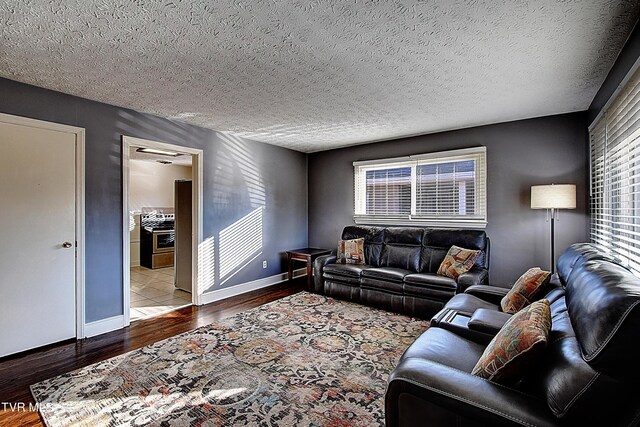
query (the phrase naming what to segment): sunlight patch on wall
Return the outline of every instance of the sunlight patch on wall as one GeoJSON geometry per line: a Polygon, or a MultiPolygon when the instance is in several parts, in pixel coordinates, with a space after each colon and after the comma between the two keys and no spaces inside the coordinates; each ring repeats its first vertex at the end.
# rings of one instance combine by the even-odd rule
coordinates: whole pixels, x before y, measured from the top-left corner
{"type": "Polygon", "coordinates": [[[211,287],[215,284],[215,240],[213,236],[209,237],[199,244],[198,249],[198,276],[197,291],[198,295],[202,294],[207,289],[211,287]]]}
{"type": "Polygon", "coordinates": [[[136,215],[138,215],[137,220],[138,218],[138,223],[139,221],[139,213],[135,211],[129,211],[129,231],[132,232],[136,227],[137,226],[136,221],[136,215]]]}
{"type": "Polygon", "coordinates": [[[218,133],[224,147],[231,155],[236,165],[241,171],[246,185],[251,207],[265,206],[266,202],[265,189],[260,172],[254,161],[246,142],[235,136],[223,133],[218,133]]]}
{"type": "Polygon", "coordinates": [[[259,207],[219,232],[219,257],[220,279],[224,279],[221,284],[232,276],[261,253],[263,242],[263,208],[259,207]]]}

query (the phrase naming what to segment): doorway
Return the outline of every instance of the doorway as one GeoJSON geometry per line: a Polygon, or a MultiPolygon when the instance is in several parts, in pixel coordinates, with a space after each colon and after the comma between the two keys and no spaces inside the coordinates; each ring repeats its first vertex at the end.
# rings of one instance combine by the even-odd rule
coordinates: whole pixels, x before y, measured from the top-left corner
{"type": "Polygon", "coordinates": [[[125,326],[134,321],[160,315],[191,304],[198,304],[198,245],[202,238],[201,214],[202,150],[131,137],[123,135],[123,269],[125,326]]]}
{"type": "Polygon", "coordinates": [[[4,114],[0,114],[0,168],[2,175],[0,182],[0,216],[6,226],[2,235],[0,266],[2,272],[0,307],[0,357],[72,338],[84,338],[84,129],[65,125],[4,114]]]}

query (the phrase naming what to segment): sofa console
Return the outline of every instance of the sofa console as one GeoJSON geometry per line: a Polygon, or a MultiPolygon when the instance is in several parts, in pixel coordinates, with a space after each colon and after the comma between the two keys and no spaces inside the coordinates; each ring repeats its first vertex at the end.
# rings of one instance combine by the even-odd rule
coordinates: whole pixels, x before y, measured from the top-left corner
{"type": "Polygon", "coordinates": [[[478,309],[472,314],[447,308],[444,308],[433,317],[431,321],[431,326],[436,326],[455,333],[458,335],[482,344],[488,344],[511,316],[511,315],[494,310],[482,309],[478,309]]]}
{"type": "Polygon", "coordinates": [[[331,255],[319,257],[314,264],[314,292],[424,318],[429,318],[439,311],[454,295],[474,285],[485,285],[488,280],[489,258],[489,240],[483,230],[451,229],[434,229],[414,227],[382,227],[348,226],[343,229],[341,239],[346,240],[364,238],[365,265],[336,264],[336,257],[331,255]],[[435,274],[452,245],[468,249],[479,250],[480,254],[471,270],[460,275],[457,280],[435,274]]]}

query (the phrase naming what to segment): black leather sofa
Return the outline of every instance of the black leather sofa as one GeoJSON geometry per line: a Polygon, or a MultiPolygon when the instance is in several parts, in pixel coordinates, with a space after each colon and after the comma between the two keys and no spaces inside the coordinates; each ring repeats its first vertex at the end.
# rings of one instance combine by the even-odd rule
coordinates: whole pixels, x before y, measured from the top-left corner
{"type": "MultiPolygon", "coordinates": [[[[591,244],[575,244],[562,254],[558,262],[558,286],[543,296],[551,302],[552,327],[544,359],[537,366],[531,366],[517,386],[507,387],[470,374],[486,346],[486,336],[469,331],[465,334],[458,333],[463,327],[447,329],[448,319],[440,318],[440,326],[432,326],[408,348],[390,377],[385,400],[387,426],[516,426],[622,426],[637,425],[640,420],[640,392],[637,386],[640,375],[640,279],[591,244]]],[[[469,288],[467,293],[456,296],[445,308],[472,316],[478,310],[499,313],[496,293],[507,293],[500,289],[486,293],[469,288]]]]}
{"type": "Polygon", "coordinates": [[[336,264],[336,255],[319,256],[314,263],[314,290],[318,293],[425,318],[431,317],[452,297],[470,286],[485,284],[488,280],[489,258],[489,240],[483,230],[433,229],[413,227],[381,227],[347,226],[342,233],[342,240],[364,238],[365,265],[336,264]],[[457,280],[435,274],[452,245],[482,251],[470,271],[459,276],[457,280]]]}

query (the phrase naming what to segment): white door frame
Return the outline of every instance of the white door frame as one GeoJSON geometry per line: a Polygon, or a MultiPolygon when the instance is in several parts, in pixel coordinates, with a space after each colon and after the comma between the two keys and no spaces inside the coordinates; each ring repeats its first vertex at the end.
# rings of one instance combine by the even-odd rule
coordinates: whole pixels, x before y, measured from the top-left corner
{"type": "Polygon", "coordinates": [[[75,229],[76,251],[75,274],[76,302],[76,336],[78,340],[84,338],[85,318],[85,306],[84,302],[85,288],[85,176],[85,129],[78,127],[0,113],[0,122],[10,124],[42,129],[56,131],[75,135],[75,229]]]}
{"type": "Polygon", "coordinates": [[[196,231],[193,235],[192,242],[192,304],[200,305],[199,287],[197,286],[199,274],[198,267],[199,246],[203,240],[203,230],[202,223],[203,213],[202,206],[203,194],[202,190],[203,178],[203,150],[123,135],[122,140],[123,202],[123,303],[124,327],[130,326],[130,242],[129,219],[129,190],[130,182],[129,153],[131,147],[152,148],[176,152],[178,153],[192,155],[193,204],[192,229],[196,231]]]}

